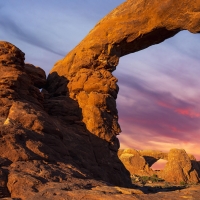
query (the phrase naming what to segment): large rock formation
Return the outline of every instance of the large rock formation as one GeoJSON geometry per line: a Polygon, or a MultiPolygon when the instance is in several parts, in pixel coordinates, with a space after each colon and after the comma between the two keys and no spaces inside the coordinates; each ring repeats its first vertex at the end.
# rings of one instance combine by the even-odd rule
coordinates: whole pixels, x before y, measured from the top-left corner
{"type": "Polygon", "coordinates": [[[193,155],[188,155],[185,150],[181,149],[171,149],[168,154],[160,151],[148,150],[142,150],[138,151],[134,149],[125,149],[123,150],[121,149],[117,152],[120,159],[132,175],[147,176],[151,176],[154,174],[168,182],[179,184],[182,183],[198,183],[200,180],[200,175],[199,177],[200,171],[199,163],[193,155]],[[163,170],[158,170],[154,171],[154,170],[150,168],[155,162],[160,159],[168,160],[163,170]]]}
{"type": "MultiPolygon", "coordinates": [[[[199,0],[192,1],[186,0],[167,0],[163,1],[155,0],[127,0],[122,4],[111,12],[101,20],[80,44],[75,48],[63,59],[56,63],[49,76],[48,81],[49,85],[52,85],[52,76],[54,77],[56,73],[60,78],[65,77],[68,81],[66,85],[70,98],[76,101],[81,109],[83,121],[90,132],[107,141],[113,142],[120,131],[118,121],[118,117],[115,100],[116,100],[118,91],[117,80],[111,73],[116,67],[120,57],[141,50],[150,46],[161,42],[168,38],[173,36],[182,30],[188,30],[193,33],[200,33],[200,15],[199,10],[200,4],[199,0]]],[[[56,86],[53,90],[61,93],[67,89],[61,84],[56,86]]]]}

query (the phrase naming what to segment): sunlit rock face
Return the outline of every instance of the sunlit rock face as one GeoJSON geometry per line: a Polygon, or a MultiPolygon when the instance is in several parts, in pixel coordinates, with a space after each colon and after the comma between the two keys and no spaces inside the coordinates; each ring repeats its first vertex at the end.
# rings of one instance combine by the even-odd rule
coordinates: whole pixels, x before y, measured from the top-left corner
{"type": "Polygon", "coordinates": [[[168,161],[163,171],[162,177],[167,181],[170,182],[179,183],[183,182],[184,183],[198,183],[199,181],[198,173],[199,173],[198,169],[195,165],[197,162],[194,161],[194,158],[192,161],[190,158],[185,151],[186,150],[180,149],[171,149],[168,154],[168,161]]]}
{"type": "Polygon", "coordinates": [[[161,177],[161,173],[152,169],[151,166],[159,160],[161,159],[168,160],[168,154],[160,151],[152,150],[146,150],[126,149],[119,149],[118,154],[119,157],[122,162],[131,175],[146,176],[153,176],[151,175],[156,174],[160,177],[161,177]]]}
{"type": "MultiPolygon", "coordinates": [[[[143,49],[155,44],[159,43],[168,38],[173,36],[181,30],[188,30],[193,33],[198,33],[200,30],[200,15],[199,10],[200,4],[199,0],[192,1],[186,0],[168,0],[164,1],[154,0],[128,0],[112,11],[100,21],[81,43],[75,48],[63,59],[57,62],[51,71],[49,77],[49,81],[55,72],[60,76],[64,76],[68,81],[66,85],[70,97],[78,103],[82,113],[83,121],[90,132],[107,141],[113,141],[116,136],[121,131],[118,122],[118,117],[115,100],[116,100],[118,91],[117,80],[111,73],[116,67],[120,57],[143,49]]],[[[61,91],[66,89],[62,85],[59,89],[61,91]]]]}
{"type": "MultiPolygon", "coordinates": [[[[118,152],[118,155],[120,159],[126,168],[130,173],[132,175],[147,176],[151,176],[153,173],[153,171],[148,164],[144,157],[140,155],[139,151],[138,151],[134,149],[127,149],[121,150],[121,148],[118,152]]],[[[152,156],[151,158],[153,158],[152,156]]]]}

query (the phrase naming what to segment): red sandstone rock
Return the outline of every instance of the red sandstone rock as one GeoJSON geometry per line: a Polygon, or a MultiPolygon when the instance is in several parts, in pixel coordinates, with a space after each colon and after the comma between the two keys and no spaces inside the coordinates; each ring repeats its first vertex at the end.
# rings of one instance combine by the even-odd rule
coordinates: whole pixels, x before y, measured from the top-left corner
{"type": "Polygon", "coordinates": [[[138,151],[134,149],[126,149],[124,150],[119,152],[119,154],[118,154],[120,159],[125,166],[126,168],[130,173],[132,175],[147,176],[151,176],[153,173],[153,171],[149,166],[144,157],[140,155],[139,151],[138,151]]]}
{"type": "Polygon", "coordinates": [[[189,157],[185,151],[186,150],[180,149],[171,149],[169,153],[168,154],[168,161],[163,171],[162,176],[166,181],[176,183],[182,183],[180,182],[189,183],[198,183],[199,181],[199,179],[197,171],[193,168],[192,163],[189,157]]]}
{"type": "Polygon", "coordinates": [[[24,67],[25,71],[30,77],[35,87],[38,87],[40,89],[44,87],[46,83],[46,75],[44,70],[38,67],[35,67],[34,65],[26,63],[24,67]]]}
{"type": "Polygon", "coordinates": [[[141,156],[143,156],[147,163],[148,163],[149,167],[151,167],[154,163],[160,159],[167,160],[168,160],[168,154],[161,151],[153,150],[141,150],[139,151],[138,151],[141,156]]]}

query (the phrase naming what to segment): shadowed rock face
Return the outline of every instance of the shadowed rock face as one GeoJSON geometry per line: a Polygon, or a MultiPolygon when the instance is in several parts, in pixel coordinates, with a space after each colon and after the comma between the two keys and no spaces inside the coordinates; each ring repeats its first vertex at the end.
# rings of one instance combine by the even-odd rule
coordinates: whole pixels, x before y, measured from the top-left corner
{"type": "MultiPolygon", "coordinates": [[[[162,2],[158,0],[128,0],[116,8],[101,20],[80,44],[75,48],[63,59],[56,63],[49,76],[48,80],[51,80],[52,75],[55,71],[60,76],[64,76],[68,81],[67,87],[69,92],[69,96],[77,102],[82,111],[83,121],[90,132],[107,141],[112,141],[121,130],[118,121],[118,116],[115,102],[118,91],[117,80],[111,73],[116,67],[120,57],[143,49],[147,47],[161,42],[168,38],[173,36],[182,30],[188,30],[193,33],[198,33],[200,30],[200,0],[191,1],[187,0],[166,0],[162,2]]],[[[51,86],[51,81],[48,82],[51,86]]]]}

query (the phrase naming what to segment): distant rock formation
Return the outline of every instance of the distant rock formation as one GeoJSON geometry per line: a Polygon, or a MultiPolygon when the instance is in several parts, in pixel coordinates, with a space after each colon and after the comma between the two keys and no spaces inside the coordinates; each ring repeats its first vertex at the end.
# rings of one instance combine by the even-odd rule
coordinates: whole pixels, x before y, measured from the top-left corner
{"type": "Polygon", "coordinates": [[[170,182],[181,183],[179,182],[190,183],[198,183],[200,179],[199,180],[198,173],[198,169],[193,165],[194,161],[193,159],[193,163],[190,158],[185,151],[186,150],[180,149],[171,149],[168,154],[168,161],[163,171],[162,177],[167,181],[170,182]]]}
{"type": "MultiPolygon", "coordinates": [[[[125,166],[128,171],[129,171],[131,175],[136,174],[134,175],[145,176],[149,176],[153,174],[153,170],[150,167],[145,159],[146,158],[141,155],[140,155],[139,151],[138,151],[134,149],[126,149],[122,150],[120,149],[118,153],[118,155],[120,159],[125,166]]],[[[152,159],[155,157],[151,157],[152,159]]]]}
{"type": "Polygon", "coordinates": [[[179,183],[198,183],[200,180],[200,166],[198,161],[196,161],[195,157],[186,153],[185,150],[181,149],[171,149],[168,154],[160,151],[148,150],[146,150],[138,151],[134,149],[123,149],[125,150],[120,149],[118,153],[118,155],[120,159],[131,174],[132,175],[147,176],[151,176],[154,174],[158,175],[161,178],[168,182],[181,184],[179,183]],[[154,170],[150,168],[157,160],[162,159],[169,161],[166,164],[164,169],[159,171],[154,171],[154,170]]]}
{"type": "Polygon", "coordinates": [[[155,162],[156,162],[161,159],[166,160],[168,160],[168,154],[161,151],[153,150],[139,150],[139,154],[144,157],[146,161],[150,168],[155,162]]]}

